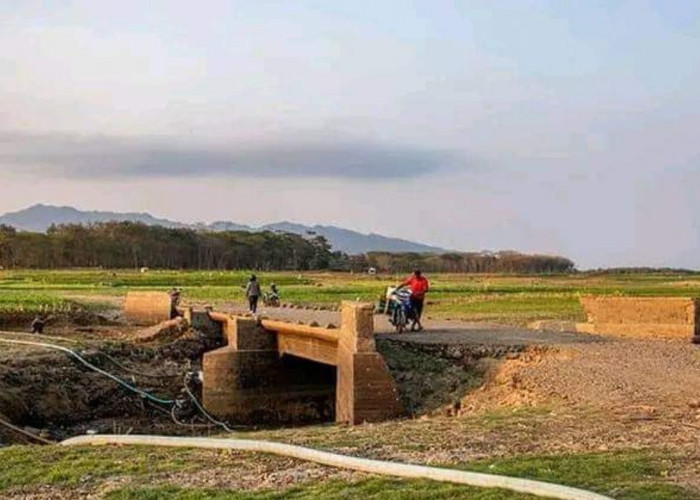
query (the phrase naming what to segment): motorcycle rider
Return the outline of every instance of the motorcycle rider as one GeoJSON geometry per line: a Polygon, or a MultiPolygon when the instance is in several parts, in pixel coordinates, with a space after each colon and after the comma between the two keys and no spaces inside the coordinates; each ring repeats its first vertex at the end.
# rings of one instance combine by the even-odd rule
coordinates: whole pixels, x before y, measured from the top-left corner
{"type": "Polygon", "coordinates": [[[397,287],[398,290],[407,286],[411,291],[410,301],[413,313],[411,331],[419,331],[423,329],[421,322],[422,312],[423,312],[425,296],[430,288],[430,283],[422,274],[421,269],[415,269],[412,275],[397,287]]]}
{"type": "Polygon", "coordinates": [[[267,306],[278,307],[280,304],[280,299],[279,290],[276,284],[272,283],[270,287],[270,292],[264,292],[262,297],[263,299],[263,303],[267,306]]]}

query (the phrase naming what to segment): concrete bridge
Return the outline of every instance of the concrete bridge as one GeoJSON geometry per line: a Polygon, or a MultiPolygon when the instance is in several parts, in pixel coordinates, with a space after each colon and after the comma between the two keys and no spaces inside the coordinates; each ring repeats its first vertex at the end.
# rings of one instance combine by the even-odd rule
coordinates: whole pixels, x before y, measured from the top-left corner
{"type": "MultiPolygon", "coordinates": [[[[373,422],[394,418],[403,412],[393,379],[382,357],[376,352],[373,324],[373,305],[354,302],[342,302],[340,328],[322,328],[277,321],[256,319],[213,312],[206,313],[208,319],[221,325],[226,346],[204,354],[203,365],[204,378],[203,403],[207,410],[220,417],[238,421],[255,421],[271,413],[276,421],[303,420],[309,413],[307,407],[334,398],[333,411],[335,422],[352,423],[373,422]]],[[[190,314],[190,321],[196,326],[198,314],[190,314]]]]}
{"type": "MultiPolygon", "coordinates": [[[[205,353],[203,359],[203,402],[206,409],[219,417],[240,422],[298,422],[334,419],[338,422],[352,423],[373,422],[389,419],[401,415],[402,409],[394,381],[382,357],[376,351],[374,334],[373,305],[348,301],[342,302],[340,328],[321,328],[281,321],[263,320],[206,310],[202,311],[186,308],[184,316],[195,329],[223,336],[224,347],[205,353]]],[[[171,307],[168,295],[162,292],[129,292],[123,307],[127,321],[137,325],[151,325],[170,319],[171,307]]]]}

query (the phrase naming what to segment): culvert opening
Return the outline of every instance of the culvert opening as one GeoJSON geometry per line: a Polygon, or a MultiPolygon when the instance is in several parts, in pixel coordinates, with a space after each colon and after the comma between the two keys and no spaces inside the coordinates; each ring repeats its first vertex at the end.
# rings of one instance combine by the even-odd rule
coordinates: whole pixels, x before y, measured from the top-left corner
{"type": "Polygon", "coordinates": [[[284,355],[280,359],[281,382],[279,386],[279,393],[285,395],[285,406],[284,411],[276,423],[298,425],[317,423],[331,422],[335,420],[335,406],[337,375],[337,367],[290,355],[284,355]]]}

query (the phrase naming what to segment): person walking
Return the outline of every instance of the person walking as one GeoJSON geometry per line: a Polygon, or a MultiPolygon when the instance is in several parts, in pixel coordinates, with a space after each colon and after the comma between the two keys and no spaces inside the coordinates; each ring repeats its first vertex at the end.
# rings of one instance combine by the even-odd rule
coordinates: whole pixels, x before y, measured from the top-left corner
{"type": "Polygon", "coordinates": [[[261,294],[261,289],[260,284],[255,275],[253,274],[250,278],[247,285],[246,290],[246,296],[248,300],[249,304],[249,309],[254,315],[257,311],[257,306],[259,298],[261,294]]]}
{"type": "Polygon", "coordinates": [[[424,305],[425,296],[430,288],[430,282],[424,277],[419,269],[416,269],[411,276],[404,281],[397,289],[408,287],[411,291],[410,301],[413,314],[411,331],[419,331],[423,329],[421,321],[424,305]]]}

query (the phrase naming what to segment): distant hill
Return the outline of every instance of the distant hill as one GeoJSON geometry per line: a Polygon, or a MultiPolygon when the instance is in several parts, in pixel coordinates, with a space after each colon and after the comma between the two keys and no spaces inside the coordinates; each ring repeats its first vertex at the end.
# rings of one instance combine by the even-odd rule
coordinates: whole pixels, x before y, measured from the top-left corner
{"type": "Polygon", "coordinates": [[[98,211],[81,211],[72,207],[62,207],[38,204],[26,209],[0,216],[0,224],[10,225],[21,231],[45,232],[53,224],[83,224],[114,221],[130,221],[143,223],[149,225],[157,225],[174,228],[181,228],[188,227],[188,225],[154,217],[146,213],[118,213],[98,211]]]}
{"type": "Polygon", "coordinates": [[[115,221],[130,221],[173,228],[188,228],[212,231],[270,231],[287,232],[304,235],[315,234],[324,236],[336,250],[352,254],[366,253],[372,251],[432,253],[445,253],[445,249],[401,239],[375,234],[366,234],[334,226],[324,226],[320,225],[308,226],[285,221],[266,225],[258,228],[227,221],[219,221],[209,224],[188,224],[155,217],[147,213],[120,213],[100,211],[83,211],[70,207],[61,207],[39,204],[25,209],[0,216],[0,224],[5,224],[23,231],[44,232],[53,224],[84,224],[115,221]]]}

